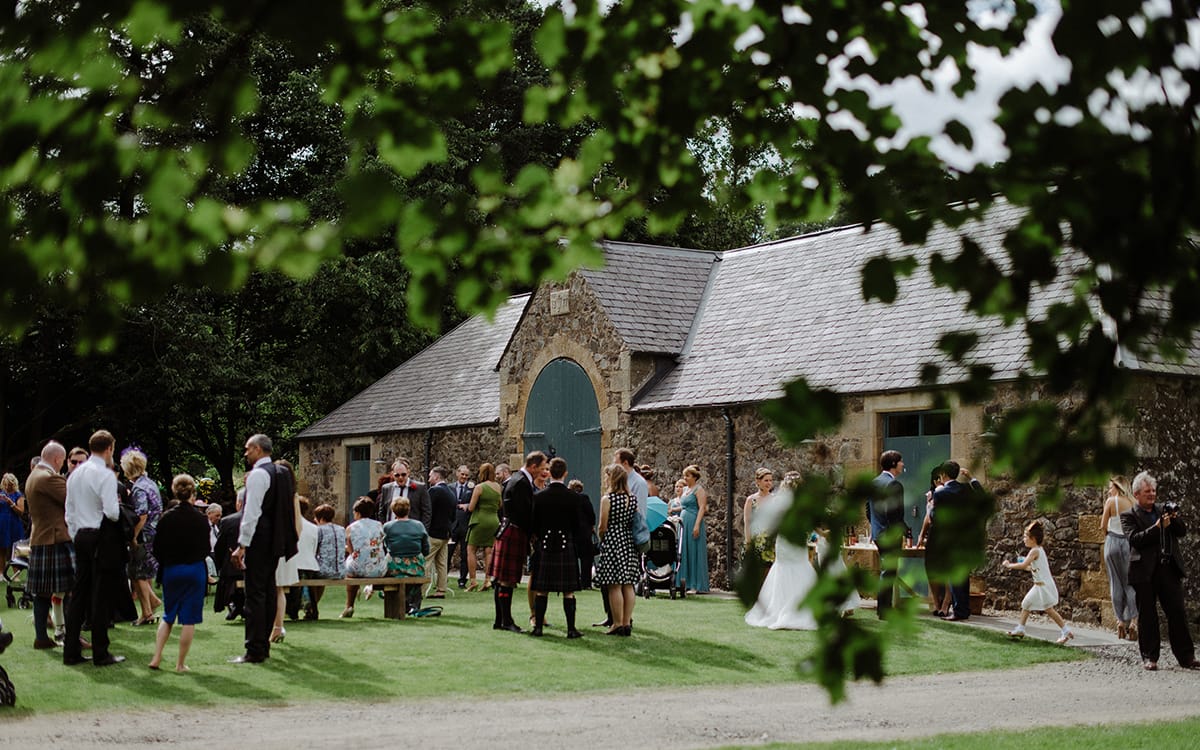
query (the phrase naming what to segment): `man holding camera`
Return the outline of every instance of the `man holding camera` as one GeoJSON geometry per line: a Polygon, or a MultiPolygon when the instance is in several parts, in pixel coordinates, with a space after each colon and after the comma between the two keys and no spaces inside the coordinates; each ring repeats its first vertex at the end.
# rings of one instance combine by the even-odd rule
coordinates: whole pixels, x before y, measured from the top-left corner
{"type": "Polygon", "coordinates": [[[1186,526],[1178,514],[1179,509],[1176,503],[1168,502],[1160,506],[1156,504],[1156,480],[1147,472],[1142,472],[1133,479],[1131,490],[1137,503],[1133,508],[1121,514],[1121,524],[1131,547],[1129,581],[1134,589],[1140,618],[1138,639],[1144,670],[1156,671],[1160,650],[1160,637],[1156,599],[1167,619],[1169,639],[1173,653],[1181,666],[1188,669],[1200,669],[1200,663],[1195,658],[1193,642],[1188,629],[1181,582],[1185,572],[1178,542],[1186,533],[1186,526]]]}

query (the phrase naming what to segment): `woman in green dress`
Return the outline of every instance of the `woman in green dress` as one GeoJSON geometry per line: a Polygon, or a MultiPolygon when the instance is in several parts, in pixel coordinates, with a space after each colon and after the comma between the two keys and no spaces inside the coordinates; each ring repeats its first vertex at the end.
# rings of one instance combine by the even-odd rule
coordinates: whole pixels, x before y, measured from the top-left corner
{"type": "MultiPolygon", "coordinates": [[[[476,484],[469,501],[468,511],[470,516],[466,540],[469,584],[466,591],[481,590],[476,581],[477,559],[477,550],[483,548],[485,555],[484,571],[490,570],[493,546],[500,522],[499,513],[502,487],[495,479],[495,469],[492,463],[482,463],[479,469],[476,484]]],[[[490,589],[490,582],[485,580],[482,586],[482,590],[490,589]]]]}

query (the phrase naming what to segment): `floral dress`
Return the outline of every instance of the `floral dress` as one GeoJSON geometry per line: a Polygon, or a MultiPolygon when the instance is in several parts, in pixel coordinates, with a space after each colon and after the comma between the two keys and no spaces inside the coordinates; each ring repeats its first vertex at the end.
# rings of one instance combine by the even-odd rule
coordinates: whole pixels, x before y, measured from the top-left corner
{"type": "Polygon", "coordinates": [[[143,473],[133,484],[131,490],[131,503],[137,515],[147,517],[138,539],[139,549],[131,566],[131,577],[141,580],[151,580],[155,578],[158,570],[158,563],[153,554],[153,544],[159,519],[163,511],[163,505],[158,485],[143,473]]]}
{"type": "Polygon", "coordinates": [[[362,518],[352,523],[346,530],[352,552],[347,556],[345,565],[347,577],[366,578],[383,577],[387,575],[387,564],[389,557],[385,549],[383,524],[372,518],[362,518]]]}

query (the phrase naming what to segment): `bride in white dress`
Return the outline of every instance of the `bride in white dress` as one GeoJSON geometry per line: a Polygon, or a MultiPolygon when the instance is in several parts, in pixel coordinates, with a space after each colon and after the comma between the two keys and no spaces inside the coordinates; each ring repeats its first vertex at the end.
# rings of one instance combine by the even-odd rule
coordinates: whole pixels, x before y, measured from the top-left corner
{"type": "MultiPolygon", "coordinates": [[[[817,572],[809,560],[807,545],[799,547],[778,536],[775,546],[775,560],[761,588],[755,605],[745,616],[746,623],[752,626],[772,629],[817,630],[817,622],[811,610],[799,606],[817,581],[817,572]]],[[[792,493],[785,481],[785,487],[760,504],[752,520],[756,532],[776,529],[780,519],[792,503],[792,493]]],[[[860,605],[858,594],[854,592],[840,608],[844,615],[860,605]]],[[[827,573],[836,576],[846,569],[840,556],[830,564],[827,573]]],[[[828,547],[826,540],[818,533],[817,538],[817,553],[823,559],[828,547]]]]}

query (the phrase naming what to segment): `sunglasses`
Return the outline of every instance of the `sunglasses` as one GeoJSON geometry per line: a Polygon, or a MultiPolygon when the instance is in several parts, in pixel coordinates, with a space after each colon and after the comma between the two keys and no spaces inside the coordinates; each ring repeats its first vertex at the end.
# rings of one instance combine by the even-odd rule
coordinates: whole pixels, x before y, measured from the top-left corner
{"type": "Polygon", "coordinates": [[[400,473],[398,472],[393,475],[396,478],[401,478],[406,477],[409,475],[406,473],[400,473]]]}
{"type": "Polygon", "coordinates": [[[85,461],[82,459],[71,459],[69,463],[70,463],[71,466],[76,466],[81,464],[85,461]]]}

